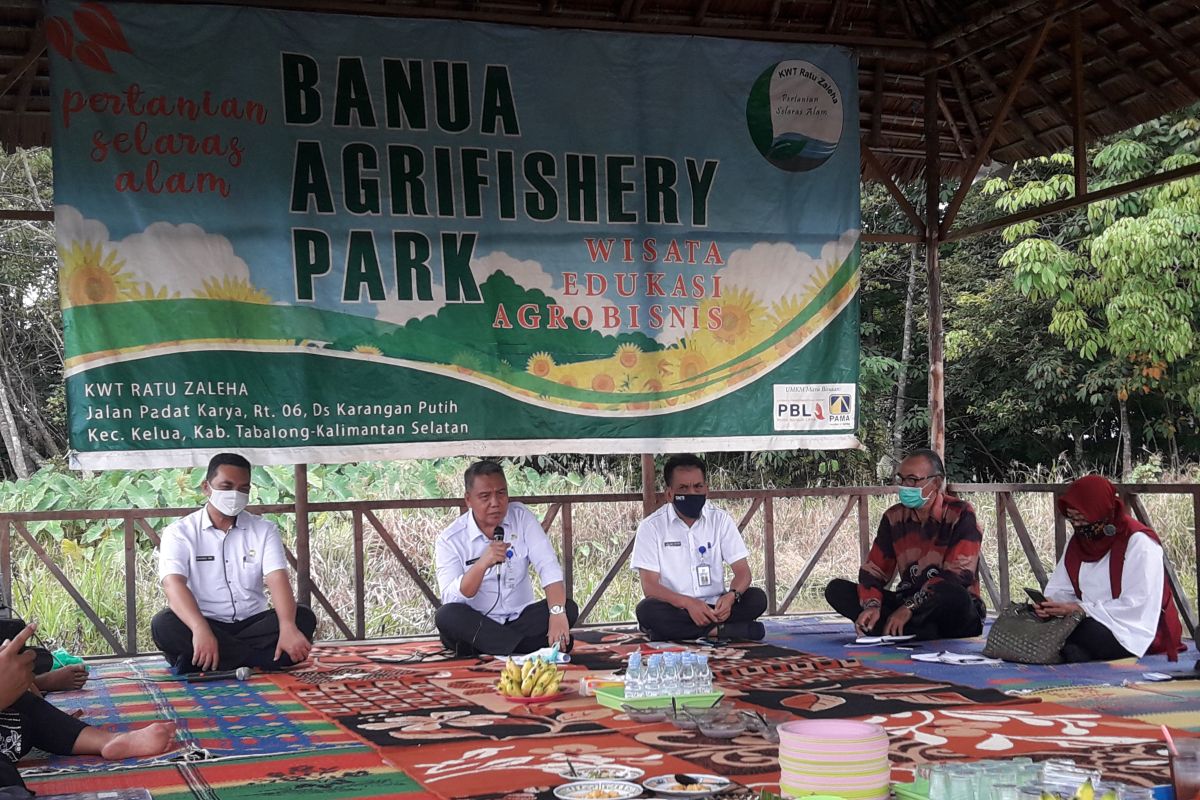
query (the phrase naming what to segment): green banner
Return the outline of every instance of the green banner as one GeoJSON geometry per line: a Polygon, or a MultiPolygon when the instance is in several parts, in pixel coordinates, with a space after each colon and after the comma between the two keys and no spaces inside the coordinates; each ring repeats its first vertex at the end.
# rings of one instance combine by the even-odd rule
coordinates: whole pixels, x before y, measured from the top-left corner
{"type": "Polygon", "coordinates": [[[260,464],[463,454],[850,447],[857,444],[859,167],[856,68],[851,53],[832,47],[524,28],[458,22],[333,16],[220,6],[52,2],[47,13],[55,112],[56,224],[66,339],[67,390],[74,463],[87,468],[199,464],[215,450],[239,449],[260,464]]]}

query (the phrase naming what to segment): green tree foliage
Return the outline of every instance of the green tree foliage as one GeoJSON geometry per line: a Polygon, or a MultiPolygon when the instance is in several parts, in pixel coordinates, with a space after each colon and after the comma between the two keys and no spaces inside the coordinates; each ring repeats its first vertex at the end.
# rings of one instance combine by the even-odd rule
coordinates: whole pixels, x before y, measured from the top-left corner
{"type": "MultiPolygon", "coordinates": [[[[1132,397],[1143,398],[1135,410],[1143,421],[1143,440],[1161,439],[1174,452],[1181,428],[1194,432],[1196,413],[1200,412],[1200,361],[1196,357],[1200,309],[1200,178],[1193,177],[1102,201],[1080,210],[1012,226],[1001,234],[1008,247],[997,263],[1012,274],[1013,286],[1034,305],[1051,304],[1047,330],[1082,360],[1083,372],[1075,378],[1075,396],[1098,409],[1126,405],[1132,397]]],[[[1180,113],[1137,127],[1099,147],[1092,160],[1091,186],[1097,189],[1197,162],[1200,122],[1192,113],[1180,113]]],[[[1001,212],[1010,213],[1073,195],[1072,158],[1066,153],[1018,166],[1008,179],[993,179],[983,188],[1001,212]]]]}
{"type": "MultiPolygon", "coordinates": [[[[0,477],[25,477],[41,463],[60,454],[64,446],[65,407],[62,383],[62,341],[53,234],[49,222],[0,221],[0,477]]],[[[27,210],[47,210],[52,204],[51,158],[47,149],[0,154],[0,207],[27,210]]]]}

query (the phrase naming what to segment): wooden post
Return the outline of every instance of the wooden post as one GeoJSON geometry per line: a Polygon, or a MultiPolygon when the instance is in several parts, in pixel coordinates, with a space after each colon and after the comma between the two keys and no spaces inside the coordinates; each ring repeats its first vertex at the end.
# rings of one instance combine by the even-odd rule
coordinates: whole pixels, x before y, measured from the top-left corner
{"type": "Polygon", "coordinates": [[[9,521],[1,521],[0,526],[0,585],[0,598],[5,606],[11,608],[13,600],[12,581],[12,557],[11,548],[12,544],[11,527],[9,521]]]}
{"type": "Polygon", "coordinates": [[[777,564],[775,556],[775,526],[773,502],[773,498],[767,497],[764,503],[764,525],[765,575],[766,591],[768,598],[768,615],[778,614],[777,579],[776,572],[777,564]]]}
{"type": "Polygon", "coordinates": [[[655,488],[656,482],[654,458],[653,454],[642,454],[641,459],[642,473],[643,517],[649,516],[657,507],[657,502],[655,488]]]}
{"type": "Polygon", "coordinates": [[[1007,608],[1010,598],[1010,581],[1008,551],[1008,535],[1006,497],[1005,492],[996,492],[995,499],[996,536],[998,553],[997,562],[999,582],[1000,608],[1007,608]]]}
{"type": "Polygon", "coordinates": [[[1086,111],[1084,105],[1084,69],[1081,42],[1082,34],[1081,13],[1077,10],[1071,14],[1071,36],[1070,40],[1072,87],[1073,147],[1075,196],[1079,197],[1087,194],[1087,154],[1086,111]]]}
{"type": "Polygon", "coordinates": [[[352,530],[354,554],[354,568],[355,638],[361,640],[366,638],[365,579],[365,563],[363,521],[362,514],[356,510],[352,512],[352,530]]]}
{"type": "Polygon", "coordinates": [[[939,234],[940,176],[937,103],[938,91],[937,80],[938,72],[935,68],[926,73],[924,110],[924,133],[926,141],[925,178],[926,183],[925,232],[928,308],[928,350],[929,366],[928,395],[930,448],[944,457],[945,451],[944,364],[940,263],[938,255],[939,234]]]}
{"type": "Polygon", "coordinates": [[[133,518],[127,516],[123,521],[124,543],[124,565],[126,622],[125,633],[127,650],[131,654],[138,654],[137,637],[136,571],[136,530],[133,518]]]}
{"type": "Polygon", "coordinates": [[[297,599],[300,604],[311,605],[311,560],[309,519],[308,510],[309,501],[308,492],[307,464],[296,464],[294,471],[295,514],[296,524],[297,586],[297,599]]]}

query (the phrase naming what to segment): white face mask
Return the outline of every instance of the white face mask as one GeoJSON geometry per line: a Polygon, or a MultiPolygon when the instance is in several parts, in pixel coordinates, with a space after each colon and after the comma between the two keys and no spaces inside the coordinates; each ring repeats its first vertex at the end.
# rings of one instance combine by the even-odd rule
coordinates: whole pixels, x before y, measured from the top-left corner
{"type": "Polygon", "coordinates": [[[233,490],[212,490],[209,499],[213,507],[228,517],[235,517],[243,511],[249,502],[249,494],[233,490]]]}

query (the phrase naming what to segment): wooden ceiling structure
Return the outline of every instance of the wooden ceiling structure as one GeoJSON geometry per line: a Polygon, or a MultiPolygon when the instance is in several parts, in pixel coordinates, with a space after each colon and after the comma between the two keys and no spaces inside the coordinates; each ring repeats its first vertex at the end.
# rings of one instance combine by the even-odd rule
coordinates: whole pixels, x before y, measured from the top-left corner
{"type": "MultiPolygon", "coordinates": [[[[1014,222],[1199,173],[1200,166],[1186,167],[1119,186],[1089,192],[1085,172],[1087,143],[1200,101],[1200,4],[1193,0],[226,0],[221,4],[364,16],[460,19],[533,26],[841,45],[857,53],[863,175],[886,185],[912,227],[904,232],[864,231],[863,240],[925,244],[929,290],[931,445],[944,449],[939,244],[1014,222]],[[1050,154],[1070,147],[1076,154],[1075,195],[1067,200],[968,228],[951,227],[967,190],[982,166],[1050,154]],[[959,184],[953,200],[942,208],[938,192],[946,181],[959,184]],[[913,203],[899,187],[913,182],[923,184],[920,201],[913,203]]],[[[40,0],[0,0],[0,144],[7,149],[50,145],[52,98],[40,0]]],[[[47,211],[0,209],[0,219],[47,219],[47,211]]],[[[199,4],[194,0],[158,0],[160,4],[199,4]]]]}

